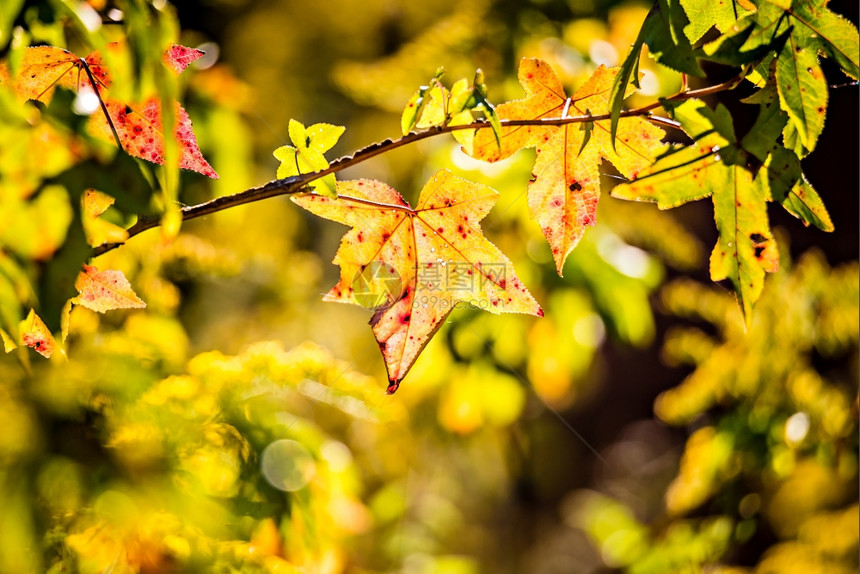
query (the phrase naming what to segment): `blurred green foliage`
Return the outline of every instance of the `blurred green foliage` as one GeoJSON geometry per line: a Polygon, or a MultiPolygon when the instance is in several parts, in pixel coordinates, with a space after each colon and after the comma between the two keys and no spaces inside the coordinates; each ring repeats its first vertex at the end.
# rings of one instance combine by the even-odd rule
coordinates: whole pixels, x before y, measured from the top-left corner
{"type": "MultiPolygon", "coordinates": [[[[524,55],[546,58],[574,88],[600,63],[618,61],[635,38],[648,6],[628,4],[465,2],[209,2],[193,4],[202,30],[210,12],[225,22],[214,39],[183,21],[165,2],[5,2],[0,10],[0,48],[10,63],[30,43],[46,42],[84,55],[112,40],[127,39],[129,63],[118,88],[138,95],[151,89],[181,100],[192,118],[201,148],[222,177],[218,181],[138,162],[85,132],[85,119],[69,111],[74,94],[59,94],[48,106],[18,103],[0,84],[0,328],[12,334],[32,306],[58,334],[61,309],[88,254],[79,197],[93,187],[118,199],[102,219],[127,228],[138,214],[167,214],[168,232],[150,231],[96,260],[98,267],[123,270],[148,309],[100,314],[75,307],[63,351],[47,362],[22,346],[0,359],[0,572],[411,572],[597,571],[608,566],[636,572],[686,571],[741,563],[762,572],[856,569],[857,265],[829,268],[822,255],[811,253],[770,278],[750,332],[745,335],[732,296],[682,279],[660,290],[666,278],[702,270],[705,239],[692,234],[699,220],[603,197],[598,220],[568,261],[562,280],[522,195],[533,159],[527,151],[493,166],[472,161],[443,137],[369,161],[343,177],[377,177],[414,194],[427,175],[442,167],[494,187],[502,194],[485,227],[547,312],[542,320],[461,310],[453,312],[394,398],[384,396],[384,375],[363,310],[321,303],[337,272],[329,263],[343,230],[307,218],[287,202],[275,198],[186,223],[175,238],[177,207],[232,193],[275,177],[272,150],[284,143],[289,119],[347,125],[337,153],[400,133],[400,108],[441,64],[456,79],[483,67],[494,103],[519,95],[512,64],[524,55]],[[655,403],[660,425],[622,429],[610,413],[598,413],[609,428],[591,425],[604,465],[565,424],[580,428],[597,398],[611,391],[621,362],[650,354],[666,316],[653,314],[656,307],[694,324],[668,333],[662,357],[690,374],[655,403]],[[222,61],[187,71],[175,83],[158,75],[164,45],[172,41],[221,49],[222,61]],[[686,427],[668,438],[663,423],[686,427]]],[[[643,58],[647,99],[676,91],[679,77],[643,58]]],[[[643,371],[632,386],[649,382],[643,371]]]]}
{"type": "Polygon", "coordinates": [[[858,268],[856,262],[831,269],[820,252],[808,252],[793,266],[782,253],[782,268],[769,283],[749,332],[745,332],[732,296],[688,280],[677,280],[662,289],[662,303],[670,313],[709,324],[716,331],[709,334],[702,326],[676,327],[667,336],[663,350],[666,362],[692,365],[695,369],[681,384],[660,394],[655,404],[655,414],[668,424],[689,426],[690,432],[675,476],[666,487],[664,514],[643,525],[624,504],[596,492],[582,493],[570,506],[570,519],[590,536],[607,562],[631,572],[700,571],[704,566],[732,562],[732,548],[747,544],[752,537],[766,535],[776,539],[752,569],[716,569],[734,572],[851,572],[857,570],[858,522],[857,388],[858,268]]]}

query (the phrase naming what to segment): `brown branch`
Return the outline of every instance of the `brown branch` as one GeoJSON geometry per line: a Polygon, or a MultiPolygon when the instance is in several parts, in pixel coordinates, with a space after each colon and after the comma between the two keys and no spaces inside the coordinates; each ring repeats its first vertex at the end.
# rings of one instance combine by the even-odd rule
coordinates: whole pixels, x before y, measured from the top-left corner
{"type": "MultiPolygon", "coordinates": [[[[413,132],[397,139],[387,139],[359,149],[352,155],[335,159],[326,170],[271,181],[263,185],[227,196],[223,196],[197,205],[181,208],[182,220],[188,220],[211,214],[233,207],[277,196],[309,191],[308,183],[329,174],[335,173],[377,156],[407,145],[442,134],[465,129],[486,129],[492,126],[485,120],[478,120],[470,124],[438,126],[419,132],[413,132]]],[[[608,120],[611,114],[603,114],[531,120],[500,120],[501,126],[561,126],[569,124],[608,120]]],[[[710,95],[734,88],[743,79],[739,77],[723,83],[695,90],[684,90],[665,99],[671,101],[678,101],[710,95]]],[[[644,117],[653,122],[667,127],[680,128],[679,124],[673,120],[652,115],[651,111],[663,105],[658,101],[643,107],[622,111],[619,117],[644,117]]],[[[142,216],[127,230],[129,239],[144,231],[159,226],[160,216],[142,216]]],[[[106,243],[94,248],[92,257],[96,257],[118,247],[124,243],[106,243]]]]}

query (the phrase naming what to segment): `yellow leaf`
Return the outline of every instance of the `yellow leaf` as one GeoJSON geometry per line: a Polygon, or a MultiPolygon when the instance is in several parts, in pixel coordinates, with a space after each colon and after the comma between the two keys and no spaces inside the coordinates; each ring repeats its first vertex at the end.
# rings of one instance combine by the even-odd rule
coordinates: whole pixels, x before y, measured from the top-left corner
{"type": "Polygon", "coordinates": [[[341,267],[341,280],[325,295],[325,300],[358,304],[375,310],[371,324],[385,361],[389,379],[388,393],[394,392],[424,347],[453,308],[459,304],[466,304],[495,313],[524,313],[542,316],[542,310],[517,276],[509,259],[483,236],[479,223],[495,203],[498,193],[489,187],[459,178],[444,170],[435,174],[422,190],[416,209],[411,208],[397,191],[381,182],[366,180],[338,182],[338,197],[334,199],[310,194],[292,197],[293,201],[319,216],[351,226],[333,262],[341,267]]]}
{"type": "Polygon", "coordinates": [[[21,334],[23,344],[32,348],[48,359],[51,355],[55,346],[55,341],[53,336],[39,316],[31,309],[26,318],[21,322],[19,327],[21,334]]]}
{"type": "MultiPolygon", "coordinates": [[[[473,139],[473,157],[492,162],[506,158],[524,147],[535,147],[537,154],[528,195],[532,218],[537,220],[551,248],[559,276],[567,256],[580,240],[588,226],[594,225],[600,189],[599,165],[603,159],[609,160],[622,175],[631,179],[652,163],[665,147],[661,140],[665,133],[642,118],[630,117],[620,119],[615,149],[611,142],[609,120],[551,126],[536,125],[502,127],[500,142],[490,129],[478,130],[473,139]]],[[[527,95],[524,99],[504,103],[495,109],[501,120],[536,120],[562,117],[566,110],[568,116],[602,115],[609,112],[609,96],[618,69],[600,66],[589,80],[568,100],[560,79],[549,64],[539,59],[523,59],[517,76],[527,95]]]]}
{"type": "Polygon", "coordinates": [[[99,271],[96,267],[85,265],[84,271],[79,274],[74,286],[80,294],[71,301],[75,303],[101,313],[114,309],[135,308],[143,308],[147,305],[138,297],[122,272],[117,270],[111,270],[99,271]]]}

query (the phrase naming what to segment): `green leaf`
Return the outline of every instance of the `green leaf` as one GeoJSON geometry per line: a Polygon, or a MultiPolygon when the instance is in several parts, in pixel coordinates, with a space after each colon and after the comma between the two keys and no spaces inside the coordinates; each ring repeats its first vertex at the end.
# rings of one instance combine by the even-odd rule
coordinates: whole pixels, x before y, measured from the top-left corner
{"type": "Polygon", "coordinates": [[[684,32],[691,43],[695,43],[699,40],[713,27],[724,33],[732,29],[735,23],[752,13],[735,0],[679,0],[689,19],[689,24],[684,27],[684,32]]]}
{"type": "Polygon", "coordinates": [[[444,125],[448,118],[448,104],[449,94],[447,89],[436,80],[426,93],[423,110],[417,123],[416,127],[420,129],[444,125]]]}
{"type": "Polygon", "coordinates": [[[650,52],[657,62],[680,72],[699,77],[704,76],[696,61],[692,47],[684,35],[677,32],[687,20],[677,0],[657,0],[646,17],[635,41],[622,64],[613,85],[609,100],[610,126],[611,141],[614,149],[619,119],[623,101],[632,90],[628,90],[630,82],[639,89],[639,62],[643,45],[647,44],[650,52]]]}
{"type": "MultiPolygon", "coordinates": [[[[584,133],[583,140],[580,148],[576,156],[580,156],[590,140],[594,126],[594,122],[588,121],[589,122],[584,122],[580,128],[584,133]]],[[[586,113],[589,116],[591,116],[591,112],[587,108],[586,113]]]]}
{"type": "Polygon", "coordinates": [[[689,21],[681,6],[679,0],[658,0],[656,12],[649,13],[643,26],[643,30],[648,29],[643,41],[649,48],[650,53],[658,63],[680,72],[699,77],[705,77],[696,60],[695,54],[687,37],[682,31],[689,21]]]}
{"type": "Polygon", "coordinates": [[[616,198],[655,202],[662,210],[711,195],[719,238],[711,256],[710,274],[715,281],[728,279],[733,285],[747,324],[751,321],[752,306],[761,293],[765,273],[775,271],[778,266],[778,255],[767,218],[766,203],[770,196],[762,181],[767,178],[759,173],[756,178],[744,165],[732,165],[723,158],[729,154],[740,158],[744,151],[731,143],[734,133],[728,112],[722,105],[713,112],[699,100],[689,100],[674,108],[673,115],[695,141],[693,145],[662,157],[636,179],[615,187],[611,193],[616,198]]]}
{"type": "Polygon", "coordinates": [[[860,78],[860,40],[857,28],[849,21],[826,8],[826,2],[817,2],[810,0],[801,0],[793,6],[794,20],[799,22],[809,30],[824,52],[838,63],[844,73],[854,79],[860,78]]]}
{"type": "Polygon", "coordinates": [[[778,268],[778,253],[769,226],[766,207],[767,196],[761,185],[761,178],[753,179],[752,174],[738,166],[731,166],[727,171],[723,188],[713,194],[714,212],[719,238],[710,258],[710,273],[713,281],[728,279],[733,285],[748,328],[751,323],[753,304],[760,296],[763,286],[765,272],[775,272],[778,268]]]}
{"type": "MultiPolygon", "coordinates": [[[[737,141],[735,136],[733,123],[731,114],[725,106],[719,103],[715,110],[712,110],[706,106],[702,106],[696,110],[701,116],[705,118],[728,143],[734,143],[737,141]]],[[[682,128],[686,126],[690,122],[681,117],[682,128]]]]}
{"type": "Polygon", "coordinates": [[[427,86],[420,86],[418,90],[413,95],[408,102],[401,115],[401,126],[402,134],[405,135],[412,131],[416,124],[419,116],[425,104],[424,96],[429,87],[427,86]]]}
{"type": "Polygon", "coordinates": [[[754,124],[741,141],[741,147],[761,161],[764,162],[771,151],[777,139],[780,135],[787,121],[787,116],[775,101],[760,105],[759,114],[754,124]]]}
{"type": "Polygon", "coordinates": [[[785,209],[803,221],[805,225],[812,225],[826,232],[832,232],[834,227],[829,215],[820,197],[814,188],[806,180],[800,180],[792,189],[781,202],[785,209]]]}
{"type": "Polygon", "coordinates": [[[784,31],[770,42],[761,44],[749,49],[744,50],[744,47],[756,28],[756,24],[752,22],[736,34],[724,36],[697,51],[697,56],[718,63],[737,67],[751,64],[767,57],[771,52],[779,53],[790,35],[791,29],[784,31]]]}
{"type": "Polygon", "coordinates": [[[824,125],[828,98],[828,86],[818,61],[817,51],[802,34],[792,33],[777,59],[776,76],[781,106],[787,113],[797,131],[800,143],[810,151],[814,150],[824,125]]]}
{"type": "Polygon", "coordinates": [[[820,197],[816,191],[805,179],[801,170],[800,161],[793,151],[775,145],[765,165],[767,172],[765,183],[772,200],[778,202],[790,213],[799,219],[807,226],[812,225],[824,231],[833,231],[834,227],[827,211],[820,197]]]}

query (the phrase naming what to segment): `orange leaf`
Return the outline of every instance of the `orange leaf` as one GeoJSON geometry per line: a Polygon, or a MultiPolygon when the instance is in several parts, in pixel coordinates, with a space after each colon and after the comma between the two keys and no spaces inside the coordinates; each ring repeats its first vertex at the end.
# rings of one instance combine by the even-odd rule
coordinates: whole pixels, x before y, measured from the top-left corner
{"type": "Polygon", "coordinates": [[[426,344],[453,308],[459,304],[466,304],[495,313],[508,312],[542,315],[542,310],[517,276],[511,263],[501,251],[483,236],[479,223],[495,203],[498,193],[489,187],[462,179],[444,170],[435,174],[422,190],[416,209],[410,208],[397,191],[381,182],[366,180],[337,182],[337,199],[313,195],[292,196],[293,201],[317,215],[353,227],[344,237],[333,262],[341,267],[340,281],[325,295],[324,300],[358,304],[375,310],[370,322],[385,360],[389,380],[388,393],[394,392],[426,344]]]}
{"type": "Polygon", "coordinates": [[[99,271],[96,267],[84,265],[84,271],[79,274],[74,285],[80,294],[71,301],[98,312],[103,313],[109,310],[129,308],[143,308],[147,305],[136,295],[128,281],[122,272],[117,270],[111,270],[99,271]]]}
{"type": "MultiPolygon", "coordinates": [[[[615,151],[611,144],[609,120],[593,122],[590,133],[586,123],[573,123],[562,126],[503,126],[499,145],[490,129],[479,130],[474,137],[473,157],[492,162],[505,158],[525,147],[535,147],[537,155],[529,188],[529,205],[532,218],[538,221],[551,248],[559,276],[568,255],[582,237],[586,227],[594,225],[600,190],[600,161],[608,159],[623,176],[632,178],[652,163],[666,146],[660,142],[665,133],[642,118],[620,118],[615,151]]],[[[608,113],[610,88],[618,70],[600,66],[589,80],[568,100],[560,80],[550,65],[540,59],[522,59],[518,75],[527,96],[523,99],[505,103],[495,108],[501,120],[536,120],[546,118],[561,118],[567,107],[567,116],[601,115],[608,113]]]]}
{"type": "Polygon", "coordinates": [[[45,324],[32,308],[26,318],[20,322],[19,331],[20,329],[23,344],[32,348],[45,357],[49,359],[54,349],[55,341],[53,336],[45,324]]]}
{"type": "MultiPolygon", "coordinates": [[[[89,128],[91,132],[110,141],[115,141],[110,125],[113,124],[123,149],[132,156],[160,164],[164,164],[164,138],[159,100],[151,98],[143,102],[123,102],[109,97],[108,92],[111,82],[110,75],[98,50],[83,59],[66,50],[49,46],[26,48],[17,76],[11,79],[7,66],[0,66],[0,83],[8,84],[20,98],[49,102],[57,86],[73,90],[90,89],[100,96],[105,109],[99,109],[91,117],[89,128]],[[87,70],[93,75],[94,83],[90,80],[87,70]]],[[[218,175],[203,157],[199,149],[188,113],[176,102],[176,122],[174,133],[180,152],[179,166],[217,179],[218,175]]],[[[165,53],[165,62],[179,71],[203,53],[196,50],[175,46],[165,53]]],[[[117,49],[116,43],[108,45],[108,49],[117,49]]]]}

